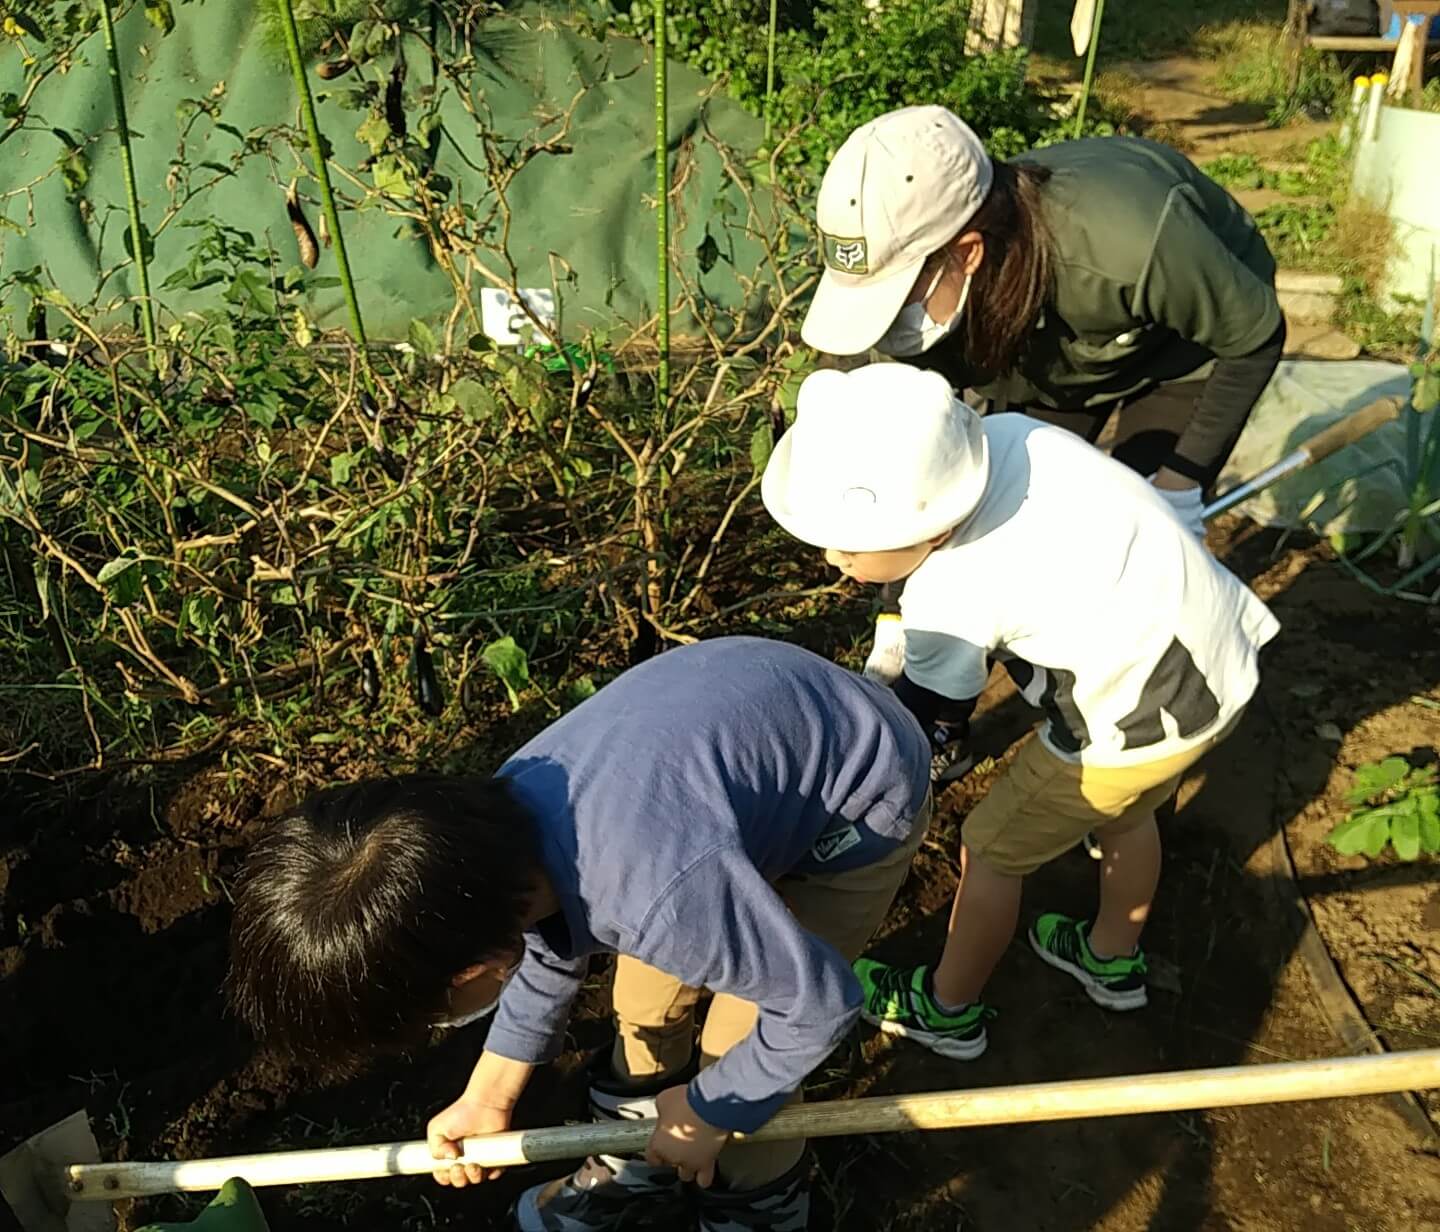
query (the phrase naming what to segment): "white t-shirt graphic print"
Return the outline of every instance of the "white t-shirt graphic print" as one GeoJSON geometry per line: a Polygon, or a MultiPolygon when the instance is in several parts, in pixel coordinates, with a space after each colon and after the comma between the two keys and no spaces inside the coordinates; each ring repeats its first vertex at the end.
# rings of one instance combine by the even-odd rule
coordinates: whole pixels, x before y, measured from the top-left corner
{"type": "Polygon", "coordinates": [[[1004,663],[1027,700],[1047,713],[1040,737],[1060,758],[1100,766],[1124,766],[1166,758],[1202,743],[1238,715],[1258,686],[1257,652],[1280,628],[1267,607],[1194,539],[1148,482],[1071,433],[1015,413],[985,417],[991,472],[985,496],[973,515],[907,579],[900,603],[906,636],[905,673],[913,683],[953,699],[973,699],[984,689],[992,659],[1004,663]]]}

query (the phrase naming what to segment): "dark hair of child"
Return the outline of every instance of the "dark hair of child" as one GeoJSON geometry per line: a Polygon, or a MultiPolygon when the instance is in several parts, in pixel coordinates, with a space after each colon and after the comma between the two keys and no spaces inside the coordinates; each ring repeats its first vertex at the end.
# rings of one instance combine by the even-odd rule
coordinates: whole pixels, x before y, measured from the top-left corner
{"type": "Polygon", "coordinates": [[[539,873],[529,818],[500,779],[409,775],[339,786],[322,791],[270,826],[248,854],[236,891],[227,990],[230,1006],[264,1044],[282,1056],[326,1070],[345,1072],[369,1055],[419,1045],[446,1010],[452,977],[470,966],[519,952],[527,907],[539,873]]]}

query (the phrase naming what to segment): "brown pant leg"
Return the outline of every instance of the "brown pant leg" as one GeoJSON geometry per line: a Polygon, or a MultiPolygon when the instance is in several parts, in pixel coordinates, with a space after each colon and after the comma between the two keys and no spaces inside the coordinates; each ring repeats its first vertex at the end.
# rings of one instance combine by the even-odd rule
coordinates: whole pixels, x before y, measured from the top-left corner
{"type": "MultiPolygon", "coordinates": [[[[782,879],[777,887],[802,926],[833,945],[849,962],[858,957],[884,919],[907,874],[914,855],[922,843],[929,824],[932,803],[927,799],[907,843],[881,862],[848,872],[782,879]]],[[[788,1172],[803,1156],[805,1141],[763,1144],[731,1143],[722,1153],[718,1167],[728,1184],[741,1191],[758,1188],[788,1172]]],[[[716,995],[707,1015],[701,1042],[701,1065],[709,1064],[749,1035],[754,1028],[758,1012],[753,1004],[725,994],[716,995]]],[[[799,1103],[804,1096],[798,1090],[788,1103],[799,1103]]]]}
{"type": "MultiPolygon", "coordinates": [[[[1193,419],[1196,403],[1206,388],[1204,379],[1158,385],[1117,403],[1081,411],[1061,411],[1038,407],[1017,408],[1032,418],[1064,428],[1082,436],[1137,473],[1147,476],[1154,474],[1165,462],[1193,419]]],[[[1203,485],[1207,490],[1212,486],[1235,444],[1233,439],[1204,477],[1203,485]]]]}
{"type": "Polygon", "coordinates": [[[612,996],[617,1025],[617,1034],[611,1064],[618,1078],[643,1081],[679,1072],[690,1062],[694,1043],[693,1013],[700,991],[682,984],[678,979],[624,954],[616,962],[612,996]]]}
{"type": "Polygon", "coordinates": [[[1062,428],[1081,436],[1092,444],[1097,444],[1114,410],[1114,404],[1102,407],[1073,411],[1063,411],[1042,407],[1029,406],[1005,408],[996,408],[1020,411],[1029,417],[1062,428]]]}
{"type": "MultiPolygon", "coordinates": [[[[1157,386],[1123,403],[1115,417],[1113,438],[1109,447],[1111,456],[1139,474],[1150,476],[1163,466],[1193,418],[1197,400],[1205,388],[1205,381],[1195,381],[1157,386]]],[[[1206,482],[1207,487],[1215,476],[1211,475],[1206,482]]]]}

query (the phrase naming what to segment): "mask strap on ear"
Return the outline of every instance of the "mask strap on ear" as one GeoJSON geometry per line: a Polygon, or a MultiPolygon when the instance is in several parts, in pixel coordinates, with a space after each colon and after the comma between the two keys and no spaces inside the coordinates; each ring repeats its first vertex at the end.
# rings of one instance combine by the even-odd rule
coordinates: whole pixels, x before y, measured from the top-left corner
{"type": "Polygon", "coordinates": [[[948,252],[941,263],[923,295],[918,302],[923,307],[927,305],[930,298],[934,293],[948,268],[949,259],[948,252]]]}
{"type": "Polygon", "coordinates": [[[959,297],[956,308],[952,316],[952,320],[959,317],[963,311],[967,303],[973,280],[973,274],[967,273],[959,297]]]}

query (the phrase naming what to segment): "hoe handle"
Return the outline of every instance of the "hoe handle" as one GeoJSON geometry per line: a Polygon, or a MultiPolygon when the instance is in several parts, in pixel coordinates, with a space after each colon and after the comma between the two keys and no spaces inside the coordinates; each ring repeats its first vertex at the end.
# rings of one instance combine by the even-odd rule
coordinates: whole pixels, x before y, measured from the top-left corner
{"type": "MultiPolygon", "coordinates": [[[[1365,1056],[870,1098],[798,1106],[782,1111],[746,1141],[765,1141],[1010,1124],[1358,1096],[1440,1087],[1440,1048],[1365,1056]]],[[[107,1200],[177,1191],[212,1191],[236,1176],[255,1186],[356,1180],[431,1172],[437,1164],[423,1141],[173,1162],[135,1162],[68,1166],[62,1179],[71,1199],[107,1200]]],[[[504,1132],[466,1140],[463,1161],[489,1168],[580,1158],[595,1153],[622,1154],[642,1151],[655,1126],[653,1119],[504,1132]]]]}

